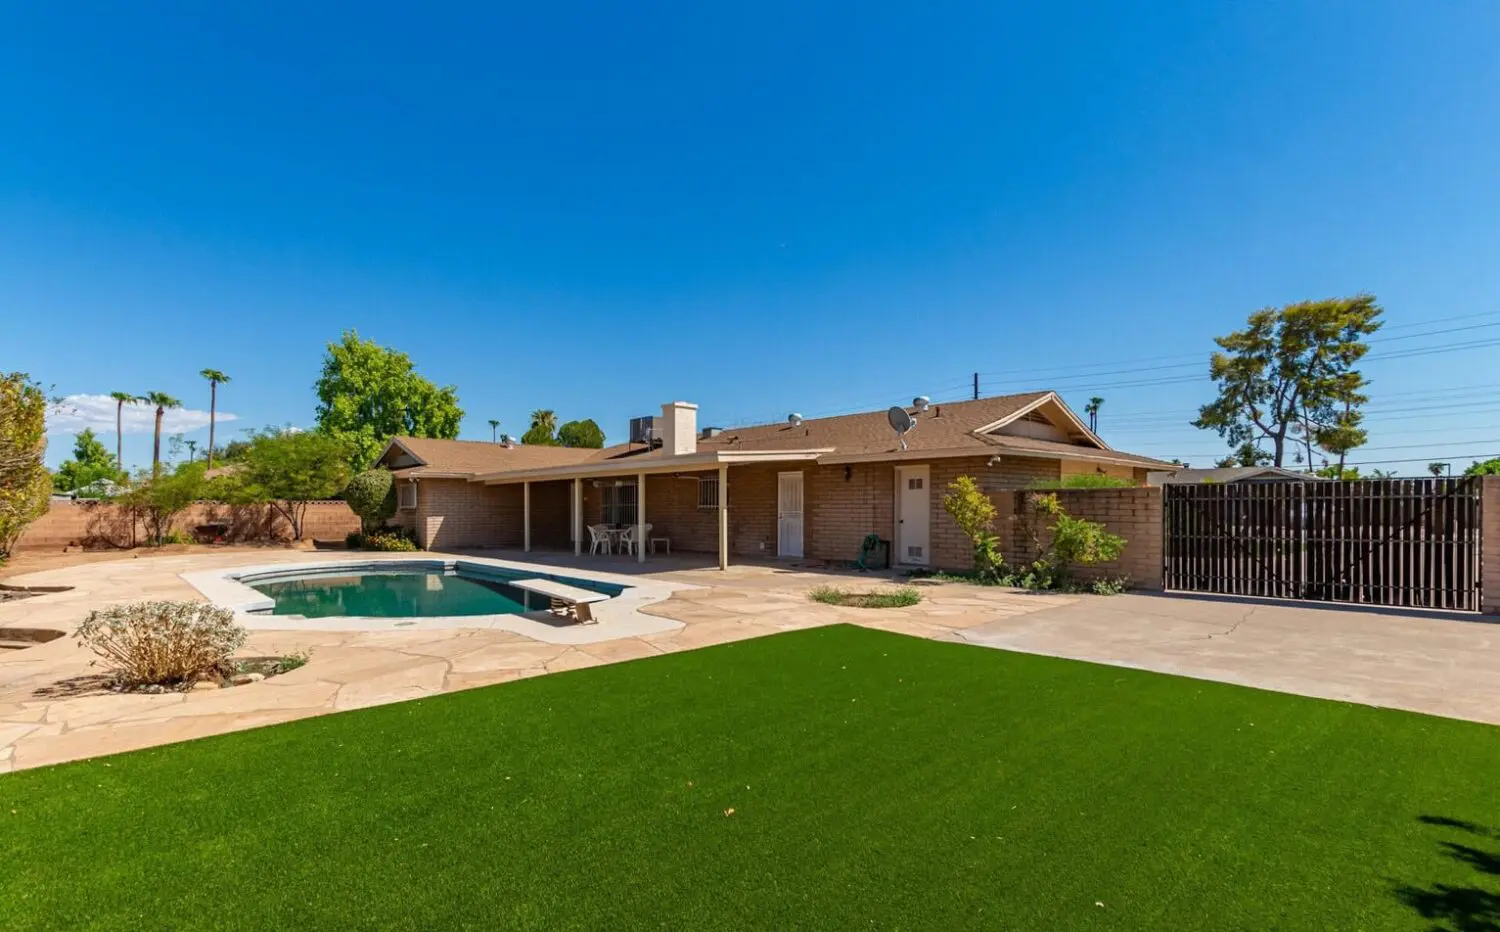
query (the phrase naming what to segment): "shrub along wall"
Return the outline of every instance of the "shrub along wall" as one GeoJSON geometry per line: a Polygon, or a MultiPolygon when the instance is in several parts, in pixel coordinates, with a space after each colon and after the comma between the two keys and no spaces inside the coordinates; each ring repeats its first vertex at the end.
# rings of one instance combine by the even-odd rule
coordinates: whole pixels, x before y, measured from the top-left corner
{"type": "MultiPolygon", "coordinates": [[[[92,548],[128,547],[145,539],[145,528],[136,521],[133,537],[129,511],[118,506],[106,503],[54,500],[48,512],[27,528],[15,546],[15,551],[60,550],[70,546],[92,548]]],[[[211,523],[228,525],[225,539],[231,542],[291,540],[291,531],[286,522],[267,505],[236,506],[218,502],[201,502],[192,505],[175,519],[173,529],[191,536],[197,526],[211,523]]],[[[304,538],[341,540],[349,533],[359,529],[359,519],[343,501],[314,502],[308,508],[304,528],[304,538]]]]}
{"type": "MultiPolygon", "coordinates": [[[[1061,505],[1070,515],[1103,524],[1105,529],[1124,538],[1127,543],[1120,559],[1092,567],[1077,567],[1078,576],[1085,580],[1104,578],[1128,577],[1133,588],[1159,590],[1163,588],[1162,567],[1163,556],[1162,493],[1160,488],[1067,489],[1054,491],[1061,505]]],[[[1026,491],[1004,491],[989,495],[997,510],[996,528],[1007,563],[1014,565],[1029,562],[1039,555],[1026,529],[1028,520],[1038,527],[1044,527],[1041,516],[1033,517],[1030,513],[1026,491]]],[[[1047,543],[1044,530],[1040,540],[1047,543]]]]}

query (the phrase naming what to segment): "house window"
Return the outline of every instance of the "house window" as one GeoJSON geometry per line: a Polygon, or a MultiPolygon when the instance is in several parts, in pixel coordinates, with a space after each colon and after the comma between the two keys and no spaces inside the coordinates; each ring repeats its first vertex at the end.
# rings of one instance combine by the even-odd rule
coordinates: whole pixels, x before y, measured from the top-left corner
{"type": "Polygon", "coordinates": [[[637,521],[637,506],[636,485],[606,485],[602,491],[602,519],[604,524],[619,525],[634,525],[637,521]]]}
{"type": "Polygon", "coordinates": [[[698,509],[713,510],[719,507],[719,481],[717,476],[698,479],[698,509]]]}
{"type": "Polygon", "coordinates": [[[919,477],[915,477],[911,478],[908,478],[908,490],[922,490],[924,487],[924,479],[919,477]]]}
{"type": "Polygon", "coordinates": [[[403,510],[411,510],[417,508],[417,484],[414,482],[403,482],[398,485],[398,507],[403,510]]]}

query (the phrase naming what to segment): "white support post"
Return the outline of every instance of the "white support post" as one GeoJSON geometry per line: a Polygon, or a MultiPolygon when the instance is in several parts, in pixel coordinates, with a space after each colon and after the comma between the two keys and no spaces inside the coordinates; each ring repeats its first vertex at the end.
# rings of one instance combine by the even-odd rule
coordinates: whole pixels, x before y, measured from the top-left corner
{"type": "Polygon", "coordinates": [[[523,484],[523,550],[528,553],[531,549],[531,499],[530,482],[526,480],[523,484]]]}
{"type": "Polygon", "coordinates": [[[728,493],[727,485],[728,477],[728,465],[720,463],[718,474],[718,554],[720,571],[727,570],[729,561],[729,540],[727,503],[728,493]]]}
{"type": "Polygon", "coordinates": [[[645,562],[647,541],[645,539],[646,473],[639,473],[637,477],[637,516],[635,540],[636,540],[637,560],[641,563],[645,562]]]}
{"type": "Polygon", "coordinates": [[[583,526],[583,517],[582,513],[583,503],[581,478],[574,478],[572,491],[573,499],[573,539],[575,556],[581,555],[581,549],[583,526]]]}

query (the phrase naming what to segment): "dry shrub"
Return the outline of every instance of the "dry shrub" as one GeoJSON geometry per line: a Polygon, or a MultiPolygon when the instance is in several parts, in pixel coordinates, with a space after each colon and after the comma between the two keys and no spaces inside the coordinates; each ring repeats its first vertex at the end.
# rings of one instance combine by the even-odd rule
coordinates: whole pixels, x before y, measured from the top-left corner
{"type": "Polygon", "coordinates": [[[246,630],[235,622],[232,611],[205,603],[174,601],[153,601],[127,604],[93,612],[77,631],[78,640],[94,652],[124,685],[171,684],[189,682],[202,673],[219,669],[246,640],[246,630]]]}

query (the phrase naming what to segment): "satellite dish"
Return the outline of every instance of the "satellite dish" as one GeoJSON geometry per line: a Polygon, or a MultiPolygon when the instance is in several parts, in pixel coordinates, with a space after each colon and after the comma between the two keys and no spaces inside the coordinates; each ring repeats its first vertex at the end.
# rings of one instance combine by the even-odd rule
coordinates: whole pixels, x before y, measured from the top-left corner
{"type": "Polygon", "coordinates": [[[795,428],[802,425],[804,419],[800,413],[791,413],[787,418],[789,425],[795,428]]]}
{"type": "Polygon", "coordinates": [[[900,440],[900,446],[903,451],[907,449],[905,434],[915,426],[915,422],[911,415],[901,406],[892,406],[888,411],[888,420],[893,430],[897,433],[900,440]]]}
{"type": "Polygon", "coordinates": [[[912,403],[919,413],[926,413],[930,406],[930,399],[926,396],[917,396],[912,403]]]}

